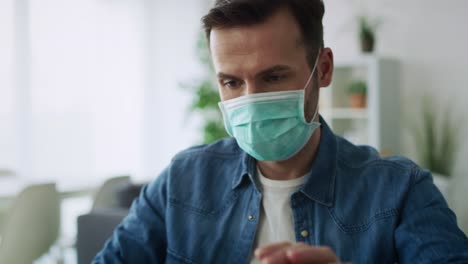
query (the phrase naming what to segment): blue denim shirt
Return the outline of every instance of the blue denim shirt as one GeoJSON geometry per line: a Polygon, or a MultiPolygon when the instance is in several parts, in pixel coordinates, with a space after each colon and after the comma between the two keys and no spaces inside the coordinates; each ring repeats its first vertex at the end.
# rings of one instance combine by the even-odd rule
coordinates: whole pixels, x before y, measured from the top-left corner
{"type": "MultiPolygon", "coordinates": [[[[296,240],[312,245],[325,245],[331,247],[341,260],[356,263],[468,263],[468,241],[464,233],[457,227],[456,218],[441,194],[433,183],[430,173],[402,157],[381,158],[375,150],[369,147],[358,147],[333,134],[322,119],[322,133],[318,153],[311,169],[308,180],[302,188],[290,196],[296,240]]],[[[114,232],[112,237],[95,259],[96,263],[248,263],[252,251],[260,213],[262,194],[256,176],[256,161],[240,149],[234,139],[225,139],[210,145],[194,147],[175,156],[170,164],[157,179],[144,188],[133,204],[128,215],[114,232]]]]}

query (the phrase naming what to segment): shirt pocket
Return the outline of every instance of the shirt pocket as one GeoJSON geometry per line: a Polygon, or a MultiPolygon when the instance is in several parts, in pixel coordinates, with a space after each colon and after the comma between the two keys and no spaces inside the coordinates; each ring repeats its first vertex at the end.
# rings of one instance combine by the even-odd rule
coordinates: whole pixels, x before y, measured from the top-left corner
{"type": "Polygon", "coordinates": [[[237,192],[232,191],[227,194],[216,196],[214,195],[206,194],[202,196],[188,197],[169,197],[169,205],[174,208],[182,209],[186,212],[188,212],[203,216],[216,216],[224,212],[228,208],[237,200],[238,194],[237,192]]]}
{"type": "Polygon", "coordinates": [[[338,211],[334,208],[330,208],[329,212],[335,224],[339,227],[341,231],[347,234],[352,234],[364,232],[366,231],[374,225],[381,221],[387,220],[390,218],[396,218],[398,214],[398,210],[392,208],[386,209],[381,209],[373,211],[359,210],[355,210],[347,214],[338,211]]]}

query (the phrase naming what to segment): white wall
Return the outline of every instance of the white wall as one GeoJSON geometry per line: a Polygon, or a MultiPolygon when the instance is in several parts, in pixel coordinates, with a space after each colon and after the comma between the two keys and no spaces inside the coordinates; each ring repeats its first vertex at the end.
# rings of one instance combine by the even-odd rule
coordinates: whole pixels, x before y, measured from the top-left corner
{"type": "Polygon", "coordinates": [[[15,137],[15,127],[13,118],[14,108],[15,91],[13,87],[13,61],[14,47],[13,49],[14,37],[13,25],[14,17],[14,4],[13,0],[5,0],[1,2],[0,9],[0,60],[2,61],[0,64],[0,151],[0,168],[7,169],[13,169],[16,164],[16,152],[14,140],[10,140],[15,137]]]}
{"type": "MultiPolygon", "coordinates": [[[[464,101],[468,96],[468,75],[466,71],[468,67],[468,34],[465,27],[468,23],[468,18],[465,14],[468,10],[468,1],[460,0],[439,1],[435,0],[369,0],[365,1],[333,0],[326,0],[325,33],[326,45],[334,49],[336,57],[354,57],[359,53],[355,19],[356,14],[363,10],[370,15],[382,17],[383,23],[378,33],[377,53],[381,55],[395,57],[400,60],[402,69],[401,73],[402,81],[401,86],[402,126],[407,127],[407,122],[411,122],[410,116],[417,116],[419,112],[417,104],[423,95],[428,94],[434,98],[436,102],[435,108],[445,111],[445,107],[451,107],[454,114],[458,116],[460,123],[468,121],[468,105],[464,101]]],[[[452,184],[453,191],[451,201],[452,206],[456,211],[463,229],[468,232],[468,207],[465,202],[468,185],[468,165],[465,161],[468,154],[468,146],[464,137],[463,139],[456,169],[455,180],[452,184]]],[[[405,144],[404,154],[414,157],[414,147],[411,143],[409,129],[403,129],[402,134],[405,144]]],[[[466,135],[467,127],[461,133],[462,137],[466,135]]]]}
{"type": "Polygon", "coordinates": [[[170,161],[177,152],[200,142],[201,137],[199,132],[200,119],[198,115],[188,115],[188,107],[193,96],[193,92],[182,89],[182,84],[189,84],[204,74],[196,58],[195,42],[201,29],[200,19],[204,11],[204,6],[198,1],[174,0],[170,1],[160,0],[147,0],[146,8],[147,42],[149,54],[146,61],[147,65],[147,83],[144,93],[144,109],[142,139],[143,170],[141,176],[148,179],[156,177],[170,161]]]}

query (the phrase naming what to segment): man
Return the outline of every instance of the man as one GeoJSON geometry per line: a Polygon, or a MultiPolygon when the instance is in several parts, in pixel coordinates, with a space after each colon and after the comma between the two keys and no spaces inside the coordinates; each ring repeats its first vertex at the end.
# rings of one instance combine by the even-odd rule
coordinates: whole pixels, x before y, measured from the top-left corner
{"type": "Polygon", "coordinates": [[[333,56],[331,49],[324,47],[322,21],[324,7],[321,0],[218,0],[212,10],[203,19],[222,100],[220,104],[227,130],[235,138],[222,140],[210,145],[195,147],[178,154],[156,180],[144,188],[125,219],[95,259],[97,263],[211,263],[323,263],[339,262],[370,263],[468,263],[468,244],[466,236],[457,226],[455,216],[433,183],[429,172],[421,169],[409,160],[399,157],[381,158],[373,148],[355,146],[334,134],[318,114],[319,88],[328,86],[332,80],[333,56]]]}

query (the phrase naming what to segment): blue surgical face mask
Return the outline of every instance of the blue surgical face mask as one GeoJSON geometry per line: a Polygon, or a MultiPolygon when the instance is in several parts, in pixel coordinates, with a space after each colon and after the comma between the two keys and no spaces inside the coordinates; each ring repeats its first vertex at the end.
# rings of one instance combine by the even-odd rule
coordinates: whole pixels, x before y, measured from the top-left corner
{"type": "Polygon", "coordinates": [[[311,83],[317,64],[318,58],[304,89],[300,90],[276,92],[260,93],[252,94],[225,101],[218,104],[223,114],[225,126],[228,133],[235,138],[242,149],[257,160],[266,161],[276,161],[287,160],[296,154],[305,146],[316,129],[320,127],[320,123],[314,121],[318,114],[318,105],[311,121],[307,122],[304,115],[304,102],[305,90],[311,83]]]}

